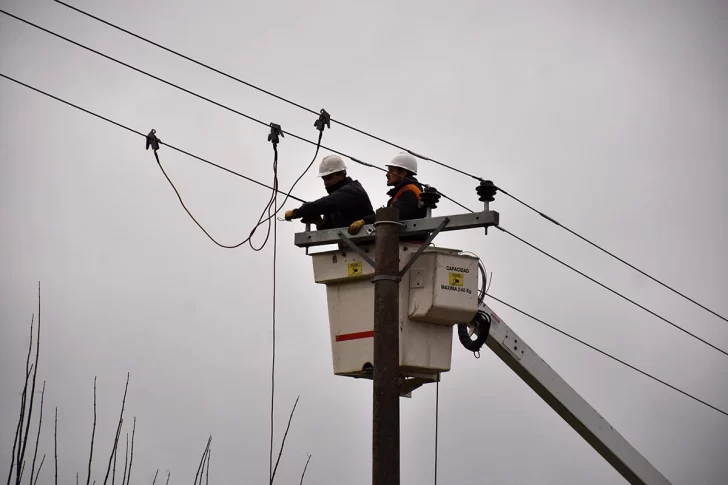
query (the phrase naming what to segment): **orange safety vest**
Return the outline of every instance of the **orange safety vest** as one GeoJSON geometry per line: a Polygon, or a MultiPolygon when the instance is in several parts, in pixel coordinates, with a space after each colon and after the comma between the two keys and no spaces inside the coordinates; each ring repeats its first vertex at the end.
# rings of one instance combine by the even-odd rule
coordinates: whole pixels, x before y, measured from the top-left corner
{"type": "Polygon", "coordinates": [[[391,206],[404,192],[409,190],[414,192],[418,201],[420,200],[420,195],[422,191],[414,184],[409,184],[404,186],[393,196],[388,205],[391,206]]]}

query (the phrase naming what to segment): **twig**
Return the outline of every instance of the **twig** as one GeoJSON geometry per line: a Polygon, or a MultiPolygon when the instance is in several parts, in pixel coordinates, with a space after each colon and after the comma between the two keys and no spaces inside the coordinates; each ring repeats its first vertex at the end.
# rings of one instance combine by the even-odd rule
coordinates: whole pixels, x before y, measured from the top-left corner
{"type": "Polygon", "coordinates": [[[170,478],[171,474],[171,471],[168,470],[168,476],[166,481],[166,485],[170,484],[169,483],[170,478]]]}
{"type": "MultiPolygon", "coordinates": [[[[115,457],[117,448],[122,426],[123,420],[123,416],[124,412],[130,374],[128,372],[125,388],[124,396],[122,402],[122,406],[116,434],[105,477],[103,484],[106,485],[112,464],[113,459],[115,462],[115,457]]],[[[115,463],[114,466],[115,469],[115,463]]]]}
{"type": "MultiPolygon", "coordinates": [[[[117,454],[118,449],[115,447],[113,451],[113,459],[112,480],[112,485],[115,485],[115,478],[116,468],[117,458],[118,452],[117,454]]],[[[118,435],[117,437],[117,444],[118,442],[118,435]]]]}
{"type": "Polygon", "coordinates": [[[197,485],[199,478],[201,481],[200,474],[200,473],[203,468],[207,454],[208,454],[210,447],[212,438],[211,435],[210,435],[201,459],[195,478],[194,484],[197,485]]]}
{"type": "Polygon", "coordinates": [[[131,483],[130,482],[130,479],[133,462],[134,448],[135,433],[136,417],[134,417],[133,426],[131,445],[131,451],[129,463],[129,467],[127,477],[127,484],[131,483]]]}
{"type": "MultiPolygon", "coordinates": [[[[25,460],[25,457],[27,446],[30,427],[32,421],[33,409],[35,394],[37,375],[40,348],[41,326],[41,304],[40,283],[39,281],[38,290],[38,324],[37,328],[38,332],[36,340],[36,348],[35,363],[33,373],[32,385],[29,408],[28,413],[25,432],[21,454],[19,458],[21,460],[25,460]]],[[[20,485],[20,476],[16,484],[20,485]]]]}
{"type": "Polygon", "coordinates": [[[18,482],[19,484],[21,480],[22,482],[22,478],[24,473],[26,462],[24,461],[22,462],[22,466],[20,469],[20,473],[18,478],[18,482]]]}
{"type": "Polygon", "coordinates": [[[79,485],[79,474],[77,471],[76,476],[76,485],[79,485]]]}
{"type": "Polygon", "coordinates": [[[38,479],[40,475],[41,470],[45,460],[46,454],[43,455],[43,456],[36,475],[34,483],[33,481],[31,481],[31,485],[37,485],[38,479]]]}
{"type": "Polygon", "coordinates": [[[90,452],[89,458],[87,480],[87,485],[91,483],[90,481],[93,455],[95,435],[96,422],[97,418],[96,411],[96,375],[94,381],[94,407],[93,405],[94,412],[94,416],[92,432],[90,452]]]}
{"type": "Polygon", "coordinates": [[[125,485],[126,482],[127,468],[129,453],[129,436],[127,431],[126,436],[126,449],[125,460],[123,477],[122,481],[122,485],[125,485]]]}
{"type": "MultiPolygon", "coordinates": [[[[33,459],[31,469],[30,484],[33,485],[34,481],[33,479],[35,475],[35,466],[37,457],[39,440],[41,432],[42,423],[43,417],[44,399],[44,395],[46,383],[44,380],[43,385],[41,403],[39,421],[35,447],[33,459]]],[[[40,471],[38,469],[38,474],[40,471]]]]}
{"type": "Polygon", "coordinates": [[[208,452],[207,458],[206,475],[206,485],[209,485],[209,472],[210,464],[211,452],[211,448],[208,452]]]}
{"type": "Polygon", "coordinates": [[[300,482],[300,485],[303,485],[303,482],[308,465],[311,459],[311,455],[308,455],[308,458],[302,474],[300,482]]]}
{"type": "Polygon", "coordinates": [[[154,477],[153,484],[151,485],[155,485],[156,481],[159,471],[159,469],[157,469],[157,470],[154,477]]]}
{"type": "Polygon", "coordinates": [[[22,432],[24,420],[26,404],[27,390],[30,373],[30,358],[32,350],[33,336],[34,314],[31,319],[30,334],[30,339],[29,348],[26,360],[26,370],[23,391],[21,395],[21,407],[11,456],[11,464],[7,481],[7,485],[10,485],[12,479],[12,475],[15,468],[17,465],[17,473],[20,473],[20,448],[22,441],[22,432]]]}
{"type": "Polygon", "coordinates": [[[55,474],[55,485],[58,485],[58,465],[57,442],[57,430],[58,414],[58,410],[56,406],[55,410],[55,414],[54,437],[54,452],[55,474]]]}
{"type": "Polygon", "coordinates": [[[301,396],[298,396],[295,402],[292,410],[290,415],[286,430],[282,441],[281,446],[271,478],[271,484],[272,484],[283,452],[284,447],[286,438],[290,428],[292,419],[298,402],[301,396]]]}

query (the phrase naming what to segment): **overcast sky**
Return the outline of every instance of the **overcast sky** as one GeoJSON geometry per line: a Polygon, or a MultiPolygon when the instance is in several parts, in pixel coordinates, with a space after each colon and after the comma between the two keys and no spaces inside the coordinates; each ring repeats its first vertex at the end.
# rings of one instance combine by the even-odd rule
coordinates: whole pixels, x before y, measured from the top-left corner
{"type": "MultiPolygon", "coordinates": [[[[728,2],[699,1],[504,2],[178,1],[173,0],[101,2],[74,0],[72,4],[293,100],[442,161],[487,178],[723,315],[728,314],[726,186],[728,179],[728,2]]],[[[265,483],[267,479],[271,340],[271,244],[262,252],[220,249],[209,241],[184,212],[141,138],[0,78],[0,464],[9,464],[37,281],[43,290],[43,336],[39,378],[47,381],[46,410],[40,453],[52,453],[52,408],[59,407],[59,480],[69,484],[86,467],[93,412],[93,379],[98,375],[98,429],[93,479],[103,480],[127,372],[131,373],[125,430],[137,416],[134,481],[150,484],[156,469],[171,470],[173,484],[192,480],[209,433],[213,436],[210,479],[215,483],[265,483]]],[[[486,350],[478,361],[454,340],[452,368],[440,386],[439,484],[617,484],[626,482],[504,364],[486,350]]],[[[279,223],[276,447],[296,396],[301,396],[276,483],[298,483],[308,453],[313,455],[305,483],[361,485],[371,482],[371,382],[333,376],[324,286],[314,284],[310,259],[291,243],[299,223],[279,223]]],[[[438,236],[437,244],[477,252],[494,275],[491,293],[719,407],[728,410],[727,358],[498,231],[472,230],[438,236]]],[[[267,183],[271,180],[272,151],[265,128],[0,14],[0,71],[144,132],[155,127],[161,139],[267,183]]],[[[493,302],[492,308],[673,484],[726,484],[728,478],[728,418],[493,302]]],[[[150,46],[47,0],[1,0],[2,8],[282,128],[314,140],[314,116],[150,46]]],[[[728,350],[728,324],[685,301],[500,195],[492,205],[504,226],[722,348],[728,350]]],[[[159,156],[195,216],[222,242],[230,244],[245,238],[269,196],[268,191],[163,147],[159,156]]],[[[428,385],[401,402],[402,484],[425,484],[433,481],[435,388],[428,385]]],[[[335,124],[324,135],[324,144],[380,166],[398,151],[335,124]]],[[[479,207],[473,180],[422,161],[419,178],[473,208],[479,207]]],[[[286,136],[279,146],[281,186],[289,187],[313,156],[313,147],[286,136]]],[[[351,165],[350,174],[363,183],[376,207],[386,202],[384,176],[378,171],[351,165]]],[[[307,201],[325,193],[312,171],[294,192],[307,201]]],[[[39,483],[53,483],[49,457],[39,483]]],[[[462,212],[445,201],[435,214],[462,212]]]]}

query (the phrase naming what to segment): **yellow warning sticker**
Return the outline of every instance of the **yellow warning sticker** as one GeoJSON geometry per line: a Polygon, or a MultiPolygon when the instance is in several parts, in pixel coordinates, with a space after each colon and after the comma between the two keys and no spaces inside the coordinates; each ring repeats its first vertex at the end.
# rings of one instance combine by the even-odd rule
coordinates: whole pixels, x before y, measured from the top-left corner
{"type": "Polygon", "coordinates": [[[356,262],[352,263],[348,263],[348,276],[354,276],[362,274],[362,263],[360,262],[356,262]]]}
{"type": "Polygon", "coordinates": [[[452,286],[456,286],[461,287],[463,286],[464,276],[462,273],[455,273],[451,272],[450,274],[449,272],[449,285],[452,286]]]}

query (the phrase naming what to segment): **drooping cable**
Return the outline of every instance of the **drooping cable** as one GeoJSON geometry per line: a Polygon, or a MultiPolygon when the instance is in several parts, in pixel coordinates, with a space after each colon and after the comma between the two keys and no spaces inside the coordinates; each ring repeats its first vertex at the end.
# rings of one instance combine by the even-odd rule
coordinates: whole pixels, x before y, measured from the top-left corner
{"type": "MultiPolygon", "coordinates": [[[[315,111],[291,100],[220,70],[209,65],[142,36],[59,0],[53,0],[57,3],[133,37],[216,73],[301,109],[315,114],[315,111]]],[[[651,275],[562,224],[514,196],[499,186],[498,190],[556,225],[618,261],[626,265],[651,280],[715,316],[727,322],[727,318],[651,275]]],[[[467,172],[429,157],[424,156],[393,142],[365,131],[343,122],[332,118],[331,121],[366,136],[393,147],[407,152],[419,158],[436,164],[455,172],[482,182],[483,178],[467,172]]],[[[464,207],[452,199],[444,197],[462,207],[464,207]]],[[[355,163],[360,161],[350,157],[355,163]]]]}
{"type": "Polygon", "coordinates": [[[665,381],[654,376],[614,356],[609,353],[598,348],[550,324],[502,300],[491,294],[486,295],[492,299],[553,330],[593,350],[633,370],[671,389],[724,415],[728,416],[727,412],[697,397],[670,384],[665,381]]]}
{"type": "MultiPolygon", "coordinates": [[[[268,223],[273,225],[273,257],[272,280],[273,284],[272,297],[272,347],[271,370],[271,396],[270,419],[270,439],[269,462],[269,484],[273,484],[273,451],[274,427],[275,378],[276,346],[276,286],[277,250],[277,220],[273,217],[268,217],[268,223]]],[[[278,154],[277,147],[278,141],[277,138],[273,141],[274,157],[273,169],[274,175],[274,186],[278,185],[277,174],[278,154]]],[[[277,210],[277,192],[274,191],[272,197],[272,206],[274,215],[277,210]]]]}
{"type": "Polygon", "coordinates": [[[589,276],[581,271],[559,259],[529,242],[517,236],[501,226],[494,226],[499,230],[509,235],[537,251],[580,275],[621,298],[648,313],[665,322],[689,336],[716,350],[724,355],[728,356],[727,352],[662,316],[608,286],[589,276]]]}

